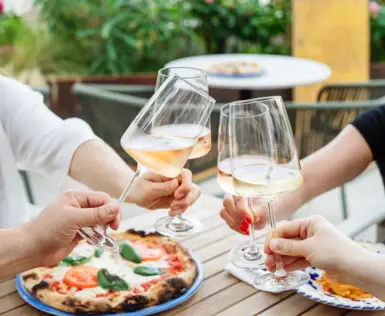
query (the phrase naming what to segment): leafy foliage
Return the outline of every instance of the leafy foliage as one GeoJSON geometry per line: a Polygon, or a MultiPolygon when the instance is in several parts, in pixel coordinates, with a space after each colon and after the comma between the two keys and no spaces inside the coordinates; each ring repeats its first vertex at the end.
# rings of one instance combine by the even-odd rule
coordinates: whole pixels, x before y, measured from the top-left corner
{"type": "Polygon", "coordinates": [[[207,51],[212,53],[235,52],[246,52],[280,54],[290,54],[291,0],[272,1],[266,5],[261,5],[259,0],[218,0],[214,1],[196,0],[190,0],[193,15],[198,18],[199,22],[198,32],[204,37],[207,51]]]}
{"type": "Polygon", "coordinates": [[[143,71],[152,71],[162,66],[171,59],[191,54],[194,50],[195,44],[198,39],[188,22],[192,18],[190,12],[183,4],[183,0],[88,0],[66,1],[36,0],[42,6],[42,17],[48,24],[53,33],[74,43],[84,58],[90,74],[120,74],[143,71]]]}

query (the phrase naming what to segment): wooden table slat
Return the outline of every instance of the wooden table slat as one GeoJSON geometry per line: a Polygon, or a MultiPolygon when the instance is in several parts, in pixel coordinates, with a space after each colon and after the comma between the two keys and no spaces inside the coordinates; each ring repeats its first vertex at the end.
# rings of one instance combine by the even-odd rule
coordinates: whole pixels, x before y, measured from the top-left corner
{"type": "Polygon", "coordinates": [[[41,315],[41,312],[35,309],[31,306],[26,304],[20,307],[14,309],[1,315],[6,316],[28,316],[37,316],[41,315]]]}
{"type": "MultiPolygon", "coordinates": [[[[243,282],[239,281],[233,285],[222,290],[207,298],[202,300],[195,304],[189,307],[176,315],[190,316],[215,315],[220,312],[243,300],[258,291],[255,288],[243,282]]],[[[231,279],[233,277],[227,276],[231,279]]]]}
{"type": "Polygon", "coordinates": [[[306,311],[317,304],[317,303],[302,296],[298,295],[293,295],[275,305],[271,308],[257,315],[270,316],[282,315],[289,316],[296,316],[306,311]]]}
{"type": "MultiPolygon", "coordinates": [[[[160,315],[165,315],[170,316],[175,315],[181,313],[184,315],[185,310],[190,307],[195,307],[196,304],[200,304],[207,298],[211,297],[211,296],[224,290],[235,284],[240,283],[240,281],[234,277],[229,275],[225,272],[222,272],[204,281],[201,287],[197,293],[189,300],[183,304],[179,305],[171,310],[163,313],[160,315]]],[[[210,315],[205,313],[204,315],[210,315]]]]}
{"type": "Polygon", "coordinates": [[[13,278],[4,281],[0,283],[0,298],[4,296],[8,295],[16,291],[16,282],[15,278],[13,278]]]}
{"type": "Polygon", "coordinates": [[[18,292],[16,292],[11,294],[10,294],[1,298],[0,299],[0,313],[3,313],[14,309],[25,304],[24,300],[19,296],[18,292]]]}
{"type": "Polygon", "coordinates": [[[225,310],[219,313],[217,316],[223,316],[246,315],[252,315],[257,314],[267,309],[276,304],[287,297],[294,294],[290,292],[279,293],[281,294],[275,294],[263,292],[259,291],[245,299],[225,310]]]}
{"type": "Polygon", "coordinates": [[[333,316],[345,315],[347,312],[347,310],[333,307],[328,305],[320,304],[319,304],[302,314],[302,316],[316,316],[320,315],[333,316]]]}

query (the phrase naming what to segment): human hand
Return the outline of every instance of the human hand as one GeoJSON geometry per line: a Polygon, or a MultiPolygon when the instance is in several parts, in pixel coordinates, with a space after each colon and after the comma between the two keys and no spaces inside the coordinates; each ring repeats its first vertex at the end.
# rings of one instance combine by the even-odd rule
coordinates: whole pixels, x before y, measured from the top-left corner
{"type": "Polygon", "coordinates": [[[276,263],[274,253],[282,255],[284,267],[287,272],[303,269],[310,266],[314,266],[326,272],[330,278],[340,282],[346,282],[346,272],[352,260],[354,261],[357,256],[365,256],[366,250],[361,247],[337,229],[335,226],[319,215],[315,215],[307,218],[295,220],[283,224],[269,235],[265,244],[265,253],[268,255],[265,263],[268,270],[274,272],[276,263]]]}
{"type": "Polygon", "coordinates": [[[78,234],[79,228],[100,225],[108,225],[113,229],[117,229],[119,224],[120,214],[120,209],[118,204],[112,203],[111,199],[107,194],[99,192],[75,192],[71,191],[63,194],[60,198],[50,205],[34,220],[21,227],[28,239],[30,246],[26,250],[32,251],[26,256],[35,261],[35,266],[54,266],[68,255],[81,239],[81,236],[78,234]]]}
{"type": "Polygon", "coordinates": [[[172,179],[162,176],[150,171],[146,171],[139,175],[133,184],[133,188],[129,194],[128,201],[150,210],[166,208],[170,208],[169,216],[173,216],[182,213],[200,197],[200,190],[198,186],[192,183],[192,174],[190,170],[183,168],[180,174],[177,178],[172,179]]]}
{"type": "Polygon", "coordinates": [[[236,196],[226,195],[223,201],[223,206],[220,212],[220,215],[232,229],[243,234],[249,234],[249,224],[254,223],[254,229],[261,229],[265,227],[268,221],[268,212],[266,204],[264,199],[258,198],[252,198],[252,209],[249,208],[247,198],[236,196]]]}

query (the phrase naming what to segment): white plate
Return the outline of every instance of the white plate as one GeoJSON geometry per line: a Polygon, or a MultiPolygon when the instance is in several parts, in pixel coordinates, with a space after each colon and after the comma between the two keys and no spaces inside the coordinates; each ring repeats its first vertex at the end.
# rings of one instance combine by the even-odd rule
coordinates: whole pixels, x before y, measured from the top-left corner
{"type": "MultiPolygon", "coordinates": [[[[317,302],[324,304],[346,309],[365,310],[385,310],[385,302],[382,301],[374,297],[374,298],[360,300],[358,301],[345,298],[325,292],[320,284],[315,281],[322,277],[323,272],[316,268],[312,267],[305,270],[309,273],[311,279],[308,284],[296,289],[297,293],[305,297],[317,302]]],[[[385,254],[385,246],[382,244],[374,244],[366,242],[359,242],[360,246],[361,245],[370,251],[385,254]]]]}

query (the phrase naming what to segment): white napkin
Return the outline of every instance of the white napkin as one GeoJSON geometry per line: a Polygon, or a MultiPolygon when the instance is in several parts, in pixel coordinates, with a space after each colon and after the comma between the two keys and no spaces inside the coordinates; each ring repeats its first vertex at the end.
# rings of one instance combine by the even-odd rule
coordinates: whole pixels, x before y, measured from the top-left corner
{"type": "Polygon", "coordinates": [[[242,281],[250,285],[255,287],[253,283],[256,276],[257,275],[253,273],[252,270],[247,270],[237,267],[231,263],[228,263],[225,268],[226,271],[242,281]]]}

